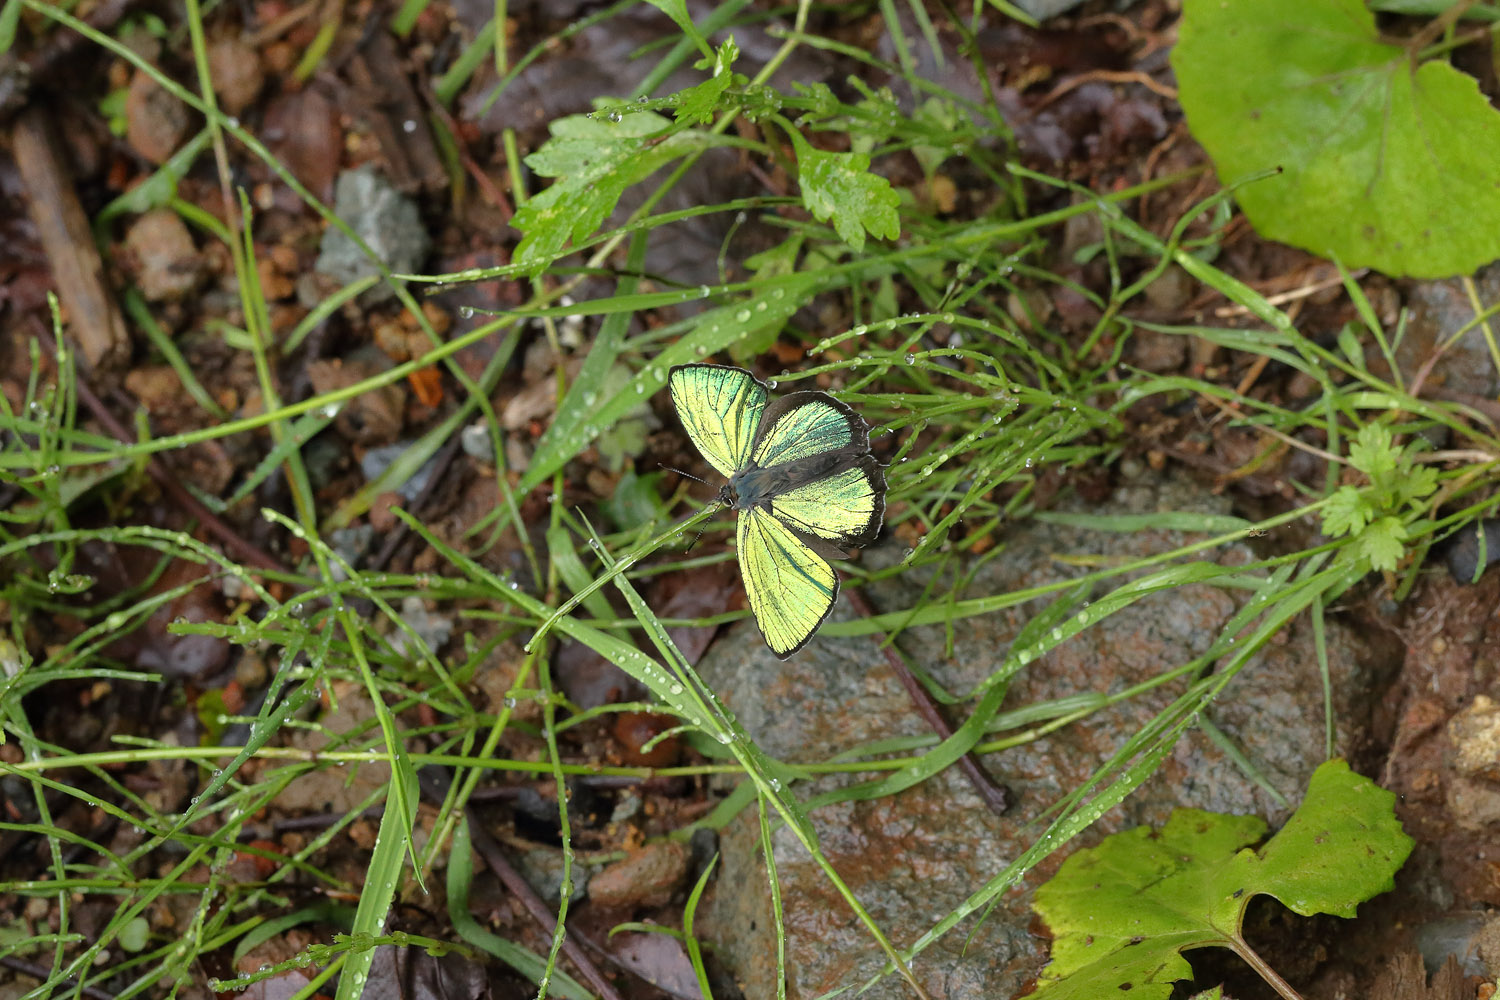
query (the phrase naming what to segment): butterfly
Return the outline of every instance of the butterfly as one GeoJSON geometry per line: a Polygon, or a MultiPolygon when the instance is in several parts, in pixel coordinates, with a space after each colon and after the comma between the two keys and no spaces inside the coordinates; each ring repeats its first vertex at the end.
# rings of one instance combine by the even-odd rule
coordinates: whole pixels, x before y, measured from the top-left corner
{"type": "Polygon", "coordinates": [[[797,391],[770,401],[768,386],[743,369],[704,363],[674,365],[668,379],[673,404],[687,433],[708,463],[727,480],[716,501],[740,512],[737,529],[738,558],[751,610],[769,648],[782,660],[802,649],[831,612],[839,591],[839,578],[828,560],[844,557],[841,549],[869,544],[879,533],[883,520],[886,485],[881,467],[869,450],[867,424],[847,405],[820,391],[797,391]]]}

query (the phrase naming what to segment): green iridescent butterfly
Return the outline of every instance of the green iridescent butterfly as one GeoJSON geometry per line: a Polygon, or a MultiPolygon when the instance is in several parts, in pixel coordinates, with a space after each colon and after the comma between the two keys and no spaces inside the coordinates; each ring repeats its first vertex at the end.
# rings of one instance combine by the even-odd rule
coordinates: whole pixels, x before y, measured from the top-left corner
{"type": "Polygon", "coordinates": [[[769,387],[742,368],[696,363],[672,367],[669,377],[670,396],[688,435],[710,465],[727,479],[717,501],[740,512],[737,535],[738,558],[752,613],[770,649],[783,660],[804,647],[834,607],[839,589],[838,576],[828,560],[844,557],[841,549],[873,542],[883,523],[885,482],[881,467],[869,451],[867,425],[849,406],[820,391],[799,391],[770,400],[769,387]]]}

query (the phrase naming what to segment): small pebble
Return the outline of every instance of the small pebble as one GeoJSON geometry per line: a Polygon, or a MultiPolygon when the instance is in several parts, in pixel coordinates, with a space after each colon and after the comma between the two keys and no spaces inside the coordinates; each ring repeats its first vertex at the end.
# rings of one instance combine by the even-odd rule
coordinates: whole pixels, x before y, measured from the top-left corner
{"type": "Polygon", "coordinates": [[[265,79],[259,55],[255,48],[236,35],[210,43],[207,54],[210,74],[220,107],[230,115],[239,115],[259,98],[265,79]]]}
{"type": "Polygon", "coordinates": [[[130,226],[125,238],[125,250],[134,266],[135,275],[142,294],[148,301],[174,301],[182,299],[197,288],[204,276],[204,259],[199,252],[187,227],[178,214],[170,209],[161,208],[145,213],[130,226]]]}
{"type": "Polygon", "coordinates": [[[188,108],[175,97],[162,88],[145,72],[137,71],[127,92],[126,105],[126,142],[141,156],[156,165],[164,164],[180,146],[185,138],[191,123],[188,108]]]}
{"type": "Polygon", "coordinates": [[[590,882],[590,895],[594,901],[606,906],[659,906],[669,902],[688,874],[691,851],[684,845],[674,841],[659,841],[647,845],[623,860],[610,864],[590,882]]]}

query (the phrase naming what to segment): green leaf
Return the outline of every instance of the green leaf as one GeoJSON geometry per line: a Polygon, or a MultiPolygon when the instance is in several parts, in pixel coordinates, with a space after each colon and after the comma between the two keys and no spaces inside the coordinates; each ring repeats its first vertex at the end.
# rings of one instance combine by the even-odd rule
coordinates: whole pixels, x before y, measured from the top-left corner
{"type": "Polygon", "coordinates": [[[627,469],[608,498],[600,501],[600,508],[610,522],[619,530],[629,531],[651,522],[665,514],[665,506],[660,495],[660,481],[663,477],[662,472],[653,472],[639,476],[634,469],[627,469]]]}
{"type": "Polygon", "coordinates": [[[1037,994],[1055,1000],[1128,994],[1134,1000],[1165,1000],[1172,995],[1174,982],[1192,975],[1182,951],[1208,945],[1247,949],[1239,931],[1247,903],[1257,894],[1270,894],[1298,913],[1352,916],[1358,903],[1393,887],[1393,877],[1414,845],[1393,817],[1394,796],[1334,759],[1318,767],[1303,803],[1283,829],[1258,852],[1248,848],[1265,834],[1265,825],[1258,817],[1230,816],[1188,809],[1177,809],[1160,832],[1142,826],[1107,838],[1098,847],[1077,852],[1064,862],[1057,875],[1037,890],[1034,906],[1054,934],[1052,962],[1041,977],[1037,994]]]}
{"type": "Polygon", "coordinates": [[[1393,516],[1385,516],[1371,522],[1359,535],[1359,552],[1369,559],[1372,568],[1379,571],[1390,571],[1396,568],[1404,551],[1404,544],[1408,536],[1407,529],[1401,520],[1393,516]]]}
{"type": "Polygon", "coordinates": [[[693,22],[686,6],[686,0],[647,0],[650,4],[669,16],[683,32],[699,49],[707,53],[712,52],[702,33],[693,22]]]}
{"type": "Polygon", "coordinates": [[[14,43],[19,23],[22,4],[21,0],[5,0],[4,5],[0,7],[0,55],[8,52],[14,43]]]}
{"type": "MultiPolygon", "coordinates": [[[[751,297],[706,311],[694,319],[692,330],[660,351],[652,363],[636,373],[629,387],[613,393],[583,394],[578,410],[570,410],[570,422],[555,434],[548,430],[516,488],[518,495],[533,490],[609,428],[665,386],[670,366],[704,359],[767,326],[785,322],[817,292],[824,280],[818,273],[800,272],[762,287],[751,297]]],[[[586,372],[593,357],[593,350],[585,364],[586,372]]],[[[566,407],[573,397],[572,392],[565,400],[566,407]]]]}
{"type": "Polygon", "coordinates": [[[815,149],[797,133],[790,132],[798,162],[799,179],[804,205],[819,222],[831,220],[839,236],[856,251],[863,249],[867,233],[878,238],[895,239],[901,234],[898,212],[899,197],[886,179],[869,173],[870,155],[862,153],[835,153],[815,149]]]}
{"type": "Polygon", "coordinates": [[[1500,193],[1493,181],[1494,165],[1500,161],[1500,118],[1472,79],[1439,58],[1417,66],[1405,48],[1381,41],[1373,16],[1361,0],[1187,0],[1171,60],[1179,85],[1179,98],[1195,138],[1210,152],[1223,183],[1232,184],[1258,172],[1279,167],[1282,175],[1243,186],[1235,195],[1260,234],[1338,259],[1346,267],[1370,266],[1390,274],[1435,277],[1469,273],[1500,255],[1500,193]]]}
{"type": "Polygon", "coordinates": [[[1436,490],[1438,477],[1436,469],[1426,465],[1410,466],[1407,455],[1403,455],[1403,474],[1398,481],[1399,500],[1404,503],[1425,497],[1436,490]]]}
{"type": "MultiPolygon", "coordinates": [[[[496,957],[534,983],[540,983],[547,974],[547,962],[530,950],[509,941],[480,926],[469,909],[469,891],[474,879],[474,869],[468,820],[462,820],[455,829],[447,876],[447,892],[448,914],[456,934],[467,943],[496,957]]],[[[592,1000],[593,994],[562,970],[552,969],[551,986],[553,992],[569,1000],[592,1000]]]]}
{"type": "Polygon", "coordinates": [[[1369,504],[1358,489],[1352,486],[1341,486],[1330,498],[1323,511],[1323,533],[1331,538],[1349,534],[1358,534],[1369,521],[1373,513],[1369,504]]]}
{"type": "MultiPolygon", "coordinates": [[[[676,122],[686,124],[707,124],[712,121],[719,108],[722,96],[734,80],[735,75],[730,68],[740,53],[732,36],[721,45],[713,61],[712,74],[708,80],[680,92],[674,113],[676,122]]],[[[699,68],[707,68],[707,59],[699,63],[699,68]]]]}
{"type": "MultiPolygon", "coordinates": [[[[414,780],[410,789],[397,787],[402,778],[393,765],[392,779],[352,927],[352,936],[364,940],[372,939],[381,933],[390,911],[406,854],[416,801],[414,780]]],[[[372,945],[351,949],[347,956],[335,991],[335,1000],[357,1000],[362,994],[375,953],[372,945]]]]}
{"type": "Polygon", "coordinates": [[[552,138],[524,161],[540,175],[561,178],[517,210],[511,224],[525,234],[514,254],[515,263],[534,265],[538,271],[561,251],[570,239],[578,242],[593,234],[610,214],[624,191],[666,164],[691,151],[716,143],[720,140],[700,131],[670,131],[672,125],[663,117],[650,112],[638,112],[614,121],[607,116],[575,115],[556,120],[550,126],[552,138]]]}
{"type": "Polygon", "coordinates": [[[1349,462],[1369,477],[1378,486],[1396,470],[1398,454],[1392,443],[1392,437],[1388,428],[1383,424],[1372,422],[1361,427],[1349,449],[1349,462]]]}
{"type": "Polygon", "coordinates": [[[1415,844],[1393,816],[1394,794],[1352,772],[1344,760],[1330,760],[1319,767],[1313,775],[1304,802],[1278,834],[1246,866],[1255,878],[1265,880],[1266,887],[1256,890],[1273,896],[1304,917],[1322,912],[1352,919],[1357,904],[1394,888],[1394,873],[1399,870],[1415,844]]]}
{"type": "MultiPolygon", "coordinates": [[[[756,284],[778,276],[789,275],[795,272],[799,254],[805,239],[805,234],[797,230],[781,243],[746,259],[744,265],[750,273],[752,283],[756,284]]],[[[790,318],[790,314],[780,314],[772,321],[761,326],[745,338],[737,340],[729,345],[728,352],[733,360],[742,365],[748,365],[753,360],[771,349],[790,318]]]]}

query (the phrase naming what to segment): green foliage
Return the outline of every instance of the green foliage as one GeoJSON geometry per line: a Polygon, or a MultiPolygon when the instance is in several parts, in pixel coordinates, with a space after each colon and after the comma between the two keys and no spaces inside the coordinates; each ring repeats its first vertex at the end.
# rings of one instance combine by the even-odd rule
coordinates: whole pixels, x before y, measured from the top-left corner
{"type": "Polygon", "coordinates": [[[1423,516],[1426,508],[1419,502],[1437,490],[1438,473],[1432,467],[1414,462],[1417,447],[1414,443],[1398,449],[1386,424],[1372,422],[1361,427],[1349,449],[1349,463],[1369,479],[1368,487],[1342,486],[1328,499],[1323,515],[1323,533],[1331,537],[1355,536],[1351,557],[1367,559],[1371,568],[1381,571],[1395,570],[1409,538],[1408,523],[1423,516]]]}
{"type": "Polygon", "coordinates": [[[1435,277],[1468,273],[1500,255],[1500,192],[1491,181],[1495,163],[1500,161],[1500,117],[1473,79],[1439,58],[1417,64],[1423,56],[1383,40],[1363,0],[1187,0],[1172,61],[1179,82],[1179,98],[1194,135],[1213,158],[1222,181],[1230,185],[1267,170],[1280,169],[1280,175],[1241,186],[1235,196],[1261,234],[1334,258],[1349,267],[1370,266],[1390,274],[1435,277]]]}
{"type": "MultiPolygon", "coordinates": [[[[759,283],[774,278],[792,275],[796,272],[799,254],[805,241],[804,233],[795,232],[779,244],[746,259],[743,265],[750,271],[752,283],[759,283]]],[[[738,363],[747,365],[770,349],[784,329],[791,316],[777,312],[770,320],[750,331],[749,336],[735,341],[728,346],[730,357],[738,363]]]]}
{"type": "Polygon", "coordinates": [[[0,7],[0,54],[7,53],[14,43],[17,33],[22,6],[20,0],[5,0],[4,5],[0,7]]]}
{"type": "Polygon", "coordinates": [[[798,162],[798,176],[804,204],[816,219],[823,221],[831,220],[838,235],[857,252],[864,248],[867,233],[878,238],[894,239],[900,235],[900,223],[897,211],[899,197],[886,179],[869,172],[870,156],[864,153],[835,153],[814,148],[796,132],[790,132],[798,162]]]}
{"type": "MultiPolygon", "coordinates": [[[[178,941],[151,940],[126,971],[138,986],[189,976],[202,952],[233,944],[236,958],[285,931],[286,903],[306,887],[361,903],[342,918],[315,917],[326,937],[288,961],[355,981],[392,907],[447,861],[453,935],[572,997],[587,992],[560,978],[556,953],[533,954],[479,924],[463,904],[473,867],[461,820],[475,788],[500,774],[553,776],[566,853],[564,778],[580,774],[644,778],[647,770],[579,761],[558,750],[558,733],[600,716],[556,694],[550,629],[632,674],[712,763],[683,763],[680,774],[739,776],[738,802],[760,801],[764,843],[796,838],[899,976],[932,968],[923,951],[1016,885],[1032,867],[1149,779],[1200,714],[1289,622],[1334,603],[1390,546],[1389,517],[1411,549],[1487,512],[1493,472],[1478,458],[1434,465],[1442,492],[1401,482],[1424,473],[1377,437],[1358,438],[1351,457],[1372,481],[1258,523],[1166,511],[1134,518],[1044,514],[1079,530],[1204,532],[1179,548],[1122,564],[1081,564],[1067,579],[1008,592],[981,593],[972,572],[1005,526],[1037,515],[1037,487],[1116,460],[1127,443],[1127,408],[1200,396],[1233,404],[1235,430],[1303,441],[1400,413],[1391,434],[1446,433],[1456,455],[1496,455],[1500,446],[1463,408],[1414,396],[1364,370],[1364,333],[1344,332],[1335,351],[1302,335],[1285,312],[1213,265],[1213,239],[1158,238],[1132,222],[1128,207],[1145,189],[1093,193],[1019,168],[999,110],[891,67],[892,91],[851,81],[847,103],[823,83],[778,91],[765,83],[792,51],[830,50],[877,67],[877,57],[799,24],[770,62],[740,76],[729,32],[753,13],[739,0],[702,8],[661,0],[680,30],[640,49],[640,63],[658,60],[631,95],[651,95],[695,58],[702,81],[676,94],[603,103],[595,115],[561,120],[530,162],[547,181],[517,195],[522,241],[511,266],[410,279],[440,284],[545,273],[533,297],[361,383],[288,405],[265,385],[263,411],[122,444],[79,426],[69,364],[40,365],[20,404],[0,394],[0,477],[15,500],[0,515],[0,596],[11,631],[0,639],[0,703],[25,764],[4,766],[44,816],[33,828],[75,890],[48,894],[70,927],[79,897],[89,906],[90,940],[61,942],[43,990],[118,989],[122,966],[105,961],[169,892],[198,906],[178,941]],[[857,584],[916,569],[934,582],[919,601],[827,626],[826,635],[891,634],[1026,608],[1026,625],[973,691],[949,691],[926,675],[935,698],[964,705],[965,724],[946,740],[900,737],[881,744],[878,775],[809,798],[805,778],[850,770],[856,760],[769,760],[708,692],[636,589],[661,571],[692,570],[725,557],[719,518],[689,554],[682,489],[668,499],[642,445],[670,365],[726,356],[771,375],[773,347],[788,368],[779,391],[826,385],[868,417],[889,468],[892,531],[911,548],[901,565],[851,564],[857,584]],[[926,782],[962,756],[1021,744],[1164,683],[1184,689],[1065,797],[1029,847],[896,955],[881,926],[827,862],[807,813],[825,801],[880,798],[926,782]],[[192,704],[216,741],[202,747],[116,742],[85,760],[34,735],[19,699],[58,680],[85,685],[128,677],[102,651],[184,590],[94,600],[74,555],[81,544],[143,548],[163,562],[188,561],[235,589],[230,619],[171,628],[229,640],[270,666],[268,692],[242,718],[208,695],[192,704]],[[1053,650],[1140,600],[1188,585],[1234,587],[1250,596],[1200,653],[1131,689],[1014,706],[1010,680],[1053,650]],[[234,495],[203,498],[231,508],[282,469],[300,518],[275,524],[307,557],[281,571],[242,565],[190,534],[129,525],[145,458],[232,440],[265,443],[234,495]],[[463,538],[408,520],[436,559],[418,575],[349,564],[325,541],[468,425],[488,423],[498,504],[463,538]],[[453,378],[451,404],[389,470],[332,510],[306,479],[302,453],[347,401],[481,343],[497,348],[482,374],[453,378]],[[1177,267],[1253,315],[1263,327],[1156,327],[1294,370],[1322,395],[1295,410],[1205,379],[1134,372],[1120,364],[1141,321],[1131,302],[1165,268],[1177,267]],[[576,317],[591,336],[581,368],[565,364],[553,416],[524,469],[510,468],[493,405],[539,317],[576,317]],[[304,774],[375,766],[393,775],[293,856],[246,845],[247,823],[304,774]],[[782,234],[770,250],[706,278],[658,273],[651,254],[681,226],[753,217],[782,234]],[[801,189],[666,210],[668,190],[716,143],[788,172],[801,189]],[[908,153],[922,169],[993,186],[993,212],[942,217],[871,172],[908,153]],[[1046,270],[1053,227],[1085,215],[1096,221],[1115,282],[1082,287],[1046,270]],[[142,845],[120,857],[77,855],[64,831],[43,825],[62,796],[142,831],[142,845]],[[1220,547],[1304,518],[1313,509],[1350,529],[1325,544],[1225,566],[1220,547]],[[121,771],[153,760],[201,770],[197,800],[170,814],[118,784],[121,771]],[[327,856],[348,823],[387,802],[369,875],[351,884],[327,856]],[[1015,308],[1060,286],[1086,298],[1101,318],[1085,342],[1015,308]],[[429,837],[411,838],[414,768],[451,767],[454,777],[429,837]],[[396,609],[414,597],[461,622],[447,646],[431,650],[396,609]],[[624,469],[613,496],[579,510],[545,496],[578,497],[585,473],[607,463],[624,469]],[[510,689],[487,699],[473,682],[498,655],[522,657],[510,689]],[[359,719],[316,710],[321,699],[356,689],[370,709],[359,719]],[[126,521],[75,529],[69,509],[83,499],[126,521]],[[57,645],[29,641],[60,612],[80,623],[57,645]],[[247,847],[272,867],[264,881],[230,877],[247,847]],[[621,191],[639,184],[644,208],[613,225],[621,191]],[[305,755],[283,734],[313,729],[332,742],[305,755]],[[514,722],[510,705],[542,702],[541,721],[514,722]],[[1026,208],[1035,190],[1065,206],[1043,214],[1026,208]],[[892,92],[921,94],[914,111],[892,92]],[[1430,513],[1439,495],[1453,514],[1430,513]]],[[[161,168],[94,218],[102,236],[121,214],[174,203],[176,179],[198,169],[216,134],[229,133],[232,164],[274,173],[333,224],[339,224],[258,141],[130,49],[71,18],[68,5],[23,0],[29,15],[64,25],[156,81],[209,123],[161,168]]],[[[437,88],[447,103],[494,51],[494,23],[480,31],[437,88]]],[[[264,372],[363,288],[352,286],[322,304],[258,363],[264,372]]],[[[622,3],[593,10],[509,65],[493,95],[546,48],[620,15],[622,3]]],[[[1266,852],[1256,877],[1295,898],[1301,859],[1266,852]]],[[[240,333],[228,349],[257,352],[274,339],[240,333]]],[[[1230,201],[1217,197],[1200,210],[1222,226],[1230,201]]],[[[241,988],[273,975],[280,965],[214,988],[241,988]]],[[[245,281],[247,317],[266,311],[245,281]]],[[[696,624],[717,625],[737,613],[705,613],[696,624]]],[[[774,923],[786,934],[772,874],[774,923]]]]}
{"type": "Polygon", "coordinates": [[[614,110],[603,114],[575,115],[556,120],[550,126],[552,138],[525,161],[536,173],[559,180],[530,199],[515,214],[512,224],[525,234],[513,253],[516,263],[539,270],[571,240],[578,242],[593,234],[606,219],[626,189],[682,155],[714,144],[714,137],[702,132],[674,130],[666,119],[652,112],[637,112],[626,115],[614,110]]]}
{"type": "Polygon", "coordinates": [[[1175,982],[1193,975],[1182,951],[1207,946],[1225,946],[1256,961],[1239,933],[1245,910],[1254,895],[1270,894],[1297,913],[1354,916],[1357,904],[1393,887],[1393,878],[1414,845],[1393,816],[1394,795],[1350,770],[1344,761],[1334,760],[1323,763],[1313,775],[1304,801],[1285,826],[1258,851],[1250,847],[1265,835],[1265,823],[1255,816],[1231,816],[1188,809],[1177,809],[1161,832],[1143,826],[1106,838],[1098,847],[1077,851],[1036,894],[1034,906],[1054,934],[1052,960],[1039,984],[1038,995],[1053,998],[1115,996],[1127,990],[1133,999],[1167,1000],[1175,982]]]}
{"type": "Polygon", "coordinates": [[[707,124],[711,122],[728,87],[732,84],[743,86],[746,82],[743,76],[732,72],[731,67],[740,53],[732,37],[722,44],[712,60],[705,58],[696,64],[697,68],[711,69],[710,78],[701,83],[679,93],[675,109],[675,118],[680,124],[707,124]]]}

